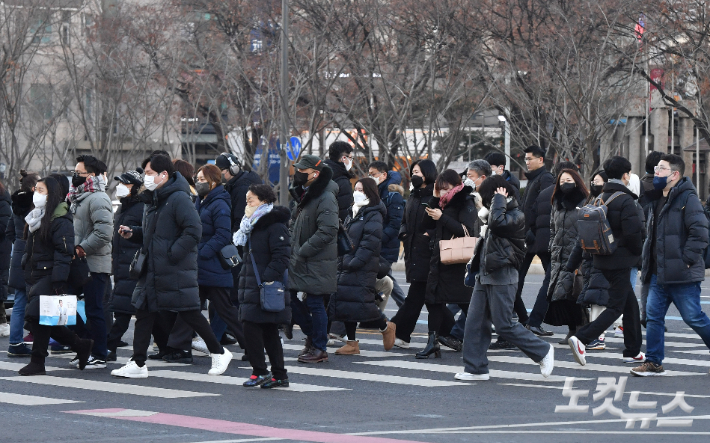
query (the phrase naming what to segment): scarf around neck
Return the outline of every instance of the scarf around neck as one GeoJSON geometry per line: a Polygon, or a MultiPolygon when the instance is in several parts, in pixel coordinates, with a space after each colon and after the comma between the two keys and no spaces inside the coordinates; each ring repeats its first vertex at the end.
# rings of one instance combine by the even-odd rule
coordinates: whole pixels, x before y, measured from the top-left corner
{"type": "Polygon", "coordinates": [[[91,176],[87,177],[85,182],[81,185],[75,188],[72,186],[70,189],[69,197],[72,204],[72,210],[74,210],[77,203],[81,195],[87,193],[104,192],[105,190],[106,183],[103,175],[99,175],[97,176],[91,176]]]}
{"type": "Polygon", "coordinates": [[[461,184],[453,188],[442,197],[440,199],[439,204],[442,209],[449,203],[455,194],[461,191],[464,187],[464,183],[461,183],[461,184]]]}
{"type": "Polygon", "coordinates": [[[357,202],[353,203],[352,210],[352,217],[355,218],[361,208],[366,206],[369,205],[369,199],[366,199],[359,202],[357,202]]]}
{"type": "Polygon", "coordinates": [[[246,245],[254,226],[262,216],[267,214],[273,210],[273,203],[260,205],[250,217],[246,215],[241,219],[239,230],[233,234],[233,243],[237,246],[242,246],[246,245]]]}
{"type": "Polygon", "coordinates": [[[45,214],[45,206],[40,208],[36,208],[29,212],[25,218],[25,220],[28,225],[29,230],[32,234],[39,229],[41,224],[41,221],[45,214]]]}

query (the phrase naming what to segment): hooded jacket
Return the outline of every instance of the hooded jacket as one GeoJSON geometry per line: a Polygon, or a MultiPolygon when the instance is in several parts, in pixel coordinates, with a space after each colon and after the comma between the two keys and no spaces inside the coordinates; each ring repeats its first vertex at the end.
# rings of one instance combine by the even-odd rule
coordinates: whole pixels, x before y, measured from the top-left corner
{"type": "Polygon", "coordinates": [[[129,275],[130,265],[136,253],[140,249],[140,245],[128,239],[124,239],[117,231],[120,226],[136,226],[141,224],[145,205],[135,196],[128,196],[120,199],[121,205],[114,215],[114,231],[112,250],[114,287],[109,303],[109,307],[112,312],[128,314],[133,314],[135,310],[131,303],[132,295],[137,283],[137,279],[131,279],[129,275]]]}
{"type": "Polygon", "coordinates": [[[236,232],[239,228],[239,226],[244,215],[246,204],[246,194],[249,188],[253,184],[262,184],[263,182],[256,172],[242,170],[235,176],[230,179],[223,188],[229,193],[231,201],[231,232],[236,232]]]}
{"type": "Polygon", "coordinates": [[[382,202],[385,204],[387,211],[383,224],[382,248],[381,255],[391,263],[397,262],[399,256],[400,244],[398,236],[402,221],[404,209],[404,201],[401,193],[390,191],[390,185],[400,185],[401,181],[401,176],[399,172],[395,171],[391,171],[387,173],[387,179],[378,185],[378,188],[382,202]]]}
{"type": "Polygon", "coordinates": [[[616,191],[624,194],[611,201],[607,206],[607,219],[611,228],[614,238],[618,243],[616,251],[610,255],[593,255],[593,266],[600,270],[611,270],[626,269],[636,266],[642,251],[642,233],[643,225],[636,202],[637,196],[624,185],[616,183],[606,183],[600,196],[605,203],[616,191]]]}
{"type": "Polygon", "coordinates": [[[105,184],[100,176],[96,181],[97,192],[85,192],[79,195],[76,201],[71,207],[73,214],[76,245],[82,247],[86,254],[86,259],[91,273],[102,273],[111,274],[112,264],[111,244],[113,232],[113,211],[111,201],[105,191],[105,184]]]}
{"type": "Polygon", "coordinates": [[[291,189],[291,193],[297,203],[292,212],[289,230],[291,238],[291,258],[289,264],[289,289],[314,294],[331,294],[337,290],[337,235],[339,227],[337,196],[339,188],[332,180],[332,170],[325,165],[317,178],[305,191],[301,185],[291,189]]]}
{"type": "Polygon", "coordinates": [[[434,184],[428,184],[425,188],[413,189],[407,201],[400,231],[400,237],[403,241],[406,278],[407,282],[425,282],[428,278],[432,252],[430,242],[435,233],[433,228],[426,229],[423,218],[429,218],[426,213],[424,204],[429,202],[433,194],[434,184]]]}
{"type": "Polygon", "coordinates": [[[230,269],[225,270],[222,266],[219,257],[221,249],[232,242],[231,230],[231,200],[229,194],[221,184],[212,189],[203,199],[198,198],[195,203],[195,207],[199,215],[202,226],[202,236],[198,248],[198,285],[230,288],[234,286],[234,280],[230,269]]]}
{"type": "Polygon", "coordinates": [[[346,221],[345,226],[354,246],[352,251],[339,258],[338,269],[338,285],[336,293],[331,296],[328,308],[329,321],[364,322],[378,320],[382,316],[375,302],[377,292],[375,288],[379,266],[383,220],[387,212],[384,204],[380,201],[377,205],[367,206],[360,208],[356,215],[349,217],[346,221]]]}
{"type": "MultiPolygon", "coordinates": [[[[469,303],[473,289],[463,285],[466,272],[466,263],[445,265],[441,264],[439,244],[440,240],[449,240],[454,237],[465,237],[464,225],[468,231],[470,235],[473,231],[477,213],[472,195],[472,188],[465,185],[462,190],[455,194],[443,210],[440,219],[435,221],[428,215],[424,217],[424,228],[429,229],[434,229],[434,234],[430,241],[432,251],[425,299],[425,303],[469,303]]],[[[439,205],[439,198],[433,197],[429,202],[431,209],[441,209],[439,205]]]]}
{"type": "Polygon", "coordinates": [[[550,234],[549,249],[551,258],[550,281],[548,288],[548,301],[556,301],[573,296],[572,290],[574,281],[574,273],[565,271],[565,267],[578,242],[578,232],[577,225],[579,208],[583,205],[586,198],[580,189],[576,188],[570,193],[556,196],[553,204],[550,225],[550,234]]]}
{"type": "Polygon", "coordinates": [[[26,287],[22,266],[22,258],[24,254],[26,242],[25,235],[25,218],[32,209],[33,205],[33,193],[19,190],[12,194],[12,216],[9,221],[6,231],[6,239],[12,242],[12,252],[9,277],[8,286],[14,289],[25,291],[26,287]]]}
{"type": "MultiPolygon", "coordinates": [[[[670,191],[666,202],[656,221],[654,209],[649,211],[649,220],[647,224],[647,235],[643,250],[643,264],[642,281],[649,282],[651,278],[650,264],[652,249],[653,223],[656,223],[656,244],[657,284],[662,285],[704,281],[705,272],[704,252],[708,245],[708,220],[692,183],[688,177],[683,177],[670,191]]],[[[654,208],[663,191],[647,191],[654,208]]]]}
{"type": "Polygon", "coordinates": [[[197,255],[202,232],[200,218],[190,197],[189,184],[179,172],[174,172],[166,184],[154,191],[145,191],[146,197],[150,197],[150,202],[146,206],[141,228],[134,228],[131,240],[141,243],[143,251],[147,253],[146,265],[147,269],[139,280],[132,297],[132,306],[152,312],[165,310],[178,311],[200,310],[201,305],[199,297],[197,255]]]}
{"type": "Polygon", "coordinates": [[[250,254],[253,254],[259,273],[261,282],[282,281],[291,256],[290,239],[287,226],[290,216],[288,208],[281,206],[274,206],[270,212],[262,216],[253,227],[250,237],[252,251],[245,247],[244,263],[242,267],[238,284],[239,316],[240,321],[247,321],[257,323],[290,324],[291,318],[290,296],[285,295],[286,309],[280,312],[267,312],[261,309],[260,298],[260,292],[250,254]]]}
{"type": "Polygon", "coordinates": [[[349,214],[349,209],[354,202],[352,185],[350,181],[351,175],[342,162],[335,162],[327,158],[324,162],[325,165],[331,168],[333,175],[332,180],[338,185],[339,189],[337,196],[339,218],[341,222],[344,222],[347,218],[349,214]]]}

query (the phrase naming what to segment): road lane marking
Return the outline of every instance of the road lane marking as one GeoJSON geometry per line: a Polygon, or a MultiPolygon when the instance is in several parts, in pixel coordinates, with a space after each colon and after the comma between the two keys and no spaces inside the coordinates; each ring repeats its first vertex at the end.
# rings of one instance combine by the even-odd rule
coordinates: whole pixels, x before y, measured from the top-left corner
{"type": "MultiPolygon", "coordinates": [[[[591,371],[612,373],[629,374],[634,365],[622,366],[613,366],[587,363],[584,367],[575,362],[571,362],[555,360],[555,367],[557,368],[576,369],[586,371],[591,371]]],[[[530,364],[535,365],[539,365],[528,358],[507,356],[495,356],[489,356],[489,360],[502,363],[522,364],[526,365],[530,364]]],[[[683,376],[706,375],[708,374],[704,372],[692,372],[670,371],[666,370],[666,376],[683,376]]]]}
{"type": "MultiPolygon", "coordinates": [[[[148,372],[150,377],[154,377],[177,380],[201,382],[242,387],[247,378],[243,378],[224,376],[212,376],[205,374],[166,370],[156,370],[148,372]]],[[[278,389],[283,391],[300,392],[335,391],[350,390],[345,388],[320,386],[310,384],[294,383],[290,383],[289,388],[278,389]]]]}
{"type": "Polygon", "coordinates": [[[38,406],[62,404],[83,403],[80,401],[71,400],[65,399],[60,399],[37,396],[29,395],[0,392],[0,403],[5,403],[22,406],[38,406]]]}
{"type": "MultiPolygon", "coordinates": [[[[290,373],[312,376],[319,376],[337,378],[343,381],[348,380],[354,380],[395,384],[411,386],[432,387],[460,386],[463,384],[453,380],[453,375],[451,381],[447,381],[410,377],[366,373],[338,370],[311,368],[311,367],[295,366],[287,368],[290,373]]],[[[371,363],[376,364],[375,362],[354,362],[365,364],[371,363]]],[[[383,361],[380,363],[387,363],[387,361],[383,361]]]]}

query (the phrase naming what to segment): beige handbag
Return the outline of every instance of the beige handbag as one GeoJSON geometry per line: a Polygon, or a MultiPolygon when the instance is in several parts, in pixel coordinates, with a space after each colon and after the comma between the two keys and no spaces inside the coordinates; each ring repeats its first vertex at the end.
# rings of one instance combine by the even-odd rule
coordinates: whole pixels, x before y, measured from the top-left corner
{"type": "Polygon", "coordinates": [[[475,246],[477,241],[477,237],[471,237],[466,227],[462,225],[465,233],[465,237],[455,238],[448,240],[440,240],[439,246],[440,250],[440,262],[445,265],[456,264],[463,264],[468,263],[474,253],[475,246]]]}

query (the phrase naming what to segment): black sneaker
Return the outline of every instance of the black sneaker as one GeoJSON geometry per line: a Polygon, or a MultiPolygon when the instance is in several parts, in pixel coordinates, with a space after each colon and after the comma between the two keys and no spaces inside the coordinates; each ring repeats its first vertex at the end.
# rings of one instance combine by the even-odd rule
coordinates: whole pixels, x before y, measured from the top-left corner
{"type": "Polygon", "coordinates": [[[272,379],[268,381],[261,385],[261,388],[264,389],[281,388],[285,388],[289,387],[289,381],[287,378],[282,380],[278,380],[273,378],[272,379]]]}
{"type": "Polygon", "coordinates": [[[438,342],[443,345],[457,352],[461,352],[463,344],[460,340],[451,336],[438,336],[438,342]]]}
{"type": "Polygon", "coordinates": [[[509,342],[501,338],[500,338],[495,342],[490,344],[489,349],[494,350],[516,350],[517,348],[516,346],[509,342]]]}
{"type": "Polygon", "coordinates": [[[171,363],[192,363],[193,359],[191,351],[178,350],[174,350],[172,353],[167,354],[163,357],[163,361],[171,363]]]}
{"type": "Polygon", "coordinates": [[[130,344],[124,341],[119,341],[117,348],[118,347],[128,347],[129,345],[130,344]]]}
{"type": "Polygon", "coordinates": [[[223,346],[233,345],[237,343],[237,341],[235,337],[228,333],[224,333],[221,340],[220,339],[220,344],[223,346]]]}
{"type": "Polygon", "coordinates": [[[113,362],[117,361],[117,356],[115,351],[108,351],[107,357],[106,360],[108,362],[113,362]]]}
{"type": "Polygon", "coordinates": [[[9,345],[8,350],[8,357],[31,357],[31,348],[27,346],[27,345],[23,343],[13,344],[9,345]]]}
{"type": "Polygon", "coordinates": [[[538,336],[553,336],[554,334],[553,332],[543,329],[542,326],[537,327],[528,325],[526,325],[526,328],[538,336]]]}
{"type": "Polygon", "coordinates": [[[105,360],[96,358],[92,356],[90,356],[88,360],[84,369],[101,369],[106,368],[106,362],[105,360]]]}
{"type": "Polygon", "coordinates": [[[153,360],[162,360],[164,356],[165,356],[171,352],[172,350],[168,348],[168,349],[165,350],[159,349],[159,352],[150,355],[149,354],[147,358],[153,360]]]}
{"type": "Polygon", "coordinates": [[[259,376],[253,375],[246,381],[243,384],[244,387],[257,387],[262,385],[267,382],[272,380],[272,376],[269,372],[268,374],[259,376]]]}

